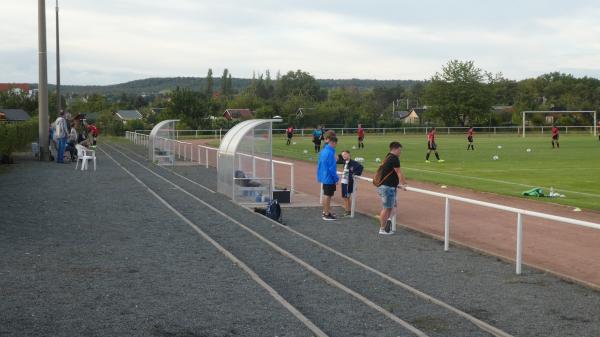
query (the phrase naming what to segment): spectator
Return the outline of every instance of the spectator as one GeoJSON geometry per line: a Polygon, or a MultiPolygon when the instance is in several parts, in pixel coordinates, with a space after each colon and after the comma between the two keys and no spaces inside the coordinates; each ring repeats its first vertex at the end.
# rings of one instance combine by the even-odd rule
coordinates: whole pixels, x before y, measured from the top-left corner
{"type": "Polygon", "coordinates": [[[352,159],[349,151],[345,149],[340,156],[337,163],[344,165],[343,170],[341,181],[341,185],[342,197],[344,200],[345,216],[347,217],[351,215],[351,198],[353,191],[354,179],[354,175],[360,176],[363,170],[363,166],[359,163],[352,159]]]}
{"type": "Polygon", "coordinates": [[[390,143],[389,147],[390,151],[383,163],[379,168],[377,174],[382,177],[381,184],[377,189],[382,201],[382,209],[380,213],[380,227],[379,234],[384,235],[388,235],[393,234],[386,224],[391,215],[393,208],[396,207],[396,194],[398,185],[400,184],[401,188],[406,190],[406,180],[404,175],[400,168],[400,162],[399,157],[401,153],[402,146],[399,142],[395,141],[390,143]]]}
{"type": "Polygon", "coordinates": [[[313,131],[312,136],[313,134],[313,141],[314,145],[315,153],[317,153],[321,150],[321,146],[322,132],[317,125],[313,131]]]}
{"type": "Polygon", "coordinates": [[[68,135],[68,129],[66,120],[64,117],[64,113],[62,110],[59,116],[54,123],[54,130],[53,137],[56,142],[57,146],[57,152],[56,163],[64,163],[64,154],[66,146],[68,135]]]}
{"type": "Polygon", "coordinates": [[[323,220],[328,221],[333,221],[337,218],[331,213],[331,199],[334,195],[339,178],[337,175],[337,168],[336,163],[335,148],[337,144],[337,137],[331,137],[328,144],[324,147],[319,156],[317,176],[318,180],[323,186],[323,220]]]}
{"type": "Polygon", "coordinates": [[[75,146],[78,142],[78,134],[75,125],[71,126],[71,130],[68,138],[67,149],[70,153],[71,159],[72,162],[76,161],[77,151],[75,146]]]}

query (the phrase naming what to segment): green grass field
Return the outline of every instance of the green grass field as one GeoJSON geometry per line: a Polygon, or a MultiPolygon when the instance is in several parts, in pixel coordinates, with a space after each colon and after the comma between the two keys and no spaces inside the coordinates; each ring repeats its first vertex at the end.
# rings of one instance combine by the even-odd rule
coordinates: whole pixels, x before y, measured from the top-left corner
{"type": "MultiPolygon", "coordinates": [[[[366,171],[374,172],[379,165],[375,158],[384,159],[390,141],[397,140],[403,144],[403,152],[401,156],[402,168],[409,179],[465,188],[513,196],[521,196],[522,192],[532,187],[542,187],[546,194],[552,186],[555,191],[564,194],[565,198],[537,198],[536,200],[558,203],[588,209],[600,210],[600,141],[590,135],[561,135],[561,150],[552,150],[550,136],[532,136],[524,139],[514,135],[476,135],[475,140],[476,151],[466,151],[466,137],[461,135],[449,135],[439,134],[437,140],[438,150],[445,163],[438,163],[432,153],[430,164],[425,163],[426,139],[424,135],[404,135],[366,136],[364,150],[352,150],[356,143],[356,135],[340,137],[337,151],[350,150],[353,157],[363,157],[366,171]],[[499,160],[492,160],[493,155],[499,155],[499,160]]],[[[285,138],[278,136],[273,141],[274,155],[309,161],[317,161],[310,138],[293,137],[296,145],[285,146],[285,138]]]]}

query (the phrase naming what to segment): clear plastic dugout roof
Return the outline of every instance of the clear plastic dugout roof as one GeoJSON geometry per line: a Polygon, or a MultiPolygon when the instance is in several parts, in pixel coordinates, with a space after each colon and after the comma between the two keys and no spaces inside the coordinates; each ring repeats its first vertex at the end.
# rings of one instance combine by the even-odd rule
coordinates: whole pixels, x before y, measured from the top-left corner
{"type": "Polygon", "coordinates": [[[176,123],[180,120],[164,120],[155,125],[149,136],[149,144],[148,148],[149,152],[149,159],[153,162],[164,165],[165,164],[170,165],[174,164],[174,141],[176,138],[176,123]]]}
{"type": "Polygon", "coordinates": [[[240,203],[263,203],[272,199],[273,183],[272,140],[272,123],[282,121],[277,119],[254,119],[242,122],[233,127],[221,140],[218,156],[218,192],[227,195],[233,200],[240,203]]]}

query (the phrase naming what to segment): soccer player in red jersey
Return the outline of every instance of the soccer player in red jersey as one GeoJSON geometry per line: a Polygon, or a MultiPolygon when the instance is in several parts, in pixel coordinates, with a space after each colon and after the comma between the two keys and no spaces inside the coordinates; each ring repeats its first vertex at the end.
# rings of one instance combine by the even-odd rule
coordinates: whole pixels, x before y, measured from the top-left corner
{"type": "Polygon", "coordinates": [[[364,150],[364,140],[365,132],[361,124],[358,124],[358,132],[357,130],[358,138],[358,148],[363,148],[364,150]]]}
{"type": "Polygon", "coordinates": [[[293,137],[294,131],[294,127],[291,125],[290,124],[286,130],[287,137],[287,141],[286,145],[288,145],[289,146],[293,137]]]}
{"type": "Polygon", "coordinates": [[[474,128],[470,126],[467,132],[467,136],[468,144],[467,150],[471,150],[469,149],[476,150],[474,149],[473,140],[474,128]]]}
{"type": "Polygon", "coordinates": [[[553,126],[552,129],[552,148],[555,148],[555,144],[557,149],[560,148],[559,141],[559,129],[555,126],[553,126]]]}
{"type": "Polygon", "coordinates": [[[439,163],[441,163],[445,161],[441,159],[437,151],[437,145],[435,141],[435,137],[436,129],[435,127],[431,129],[431,131],[427,134],[428,142],[428,151],[426,157],[426,163],[430,163],[429,159],[431,151],[432,152],[433,151],[439,163]]]}

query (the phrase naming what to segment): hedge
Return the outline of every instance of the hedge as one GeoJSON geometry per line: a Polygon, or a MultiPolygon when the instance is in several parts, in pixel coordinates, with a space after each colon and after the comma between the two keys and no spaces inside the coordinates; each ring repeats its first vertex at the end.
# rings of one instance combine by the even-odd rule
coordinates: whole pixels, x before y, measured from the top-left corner
{"type": "Polygon", "coordinates": [[[13,153],[24,148],[27,145],[37,140],[38,136],[38,120],[34,118],[28,121],[13,123],[0,123],[0,157],[8,157],[13,153]]]}

